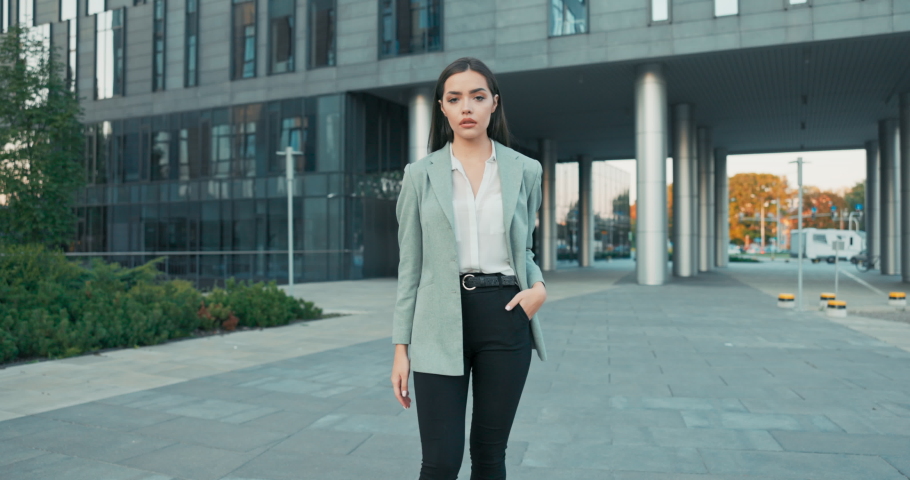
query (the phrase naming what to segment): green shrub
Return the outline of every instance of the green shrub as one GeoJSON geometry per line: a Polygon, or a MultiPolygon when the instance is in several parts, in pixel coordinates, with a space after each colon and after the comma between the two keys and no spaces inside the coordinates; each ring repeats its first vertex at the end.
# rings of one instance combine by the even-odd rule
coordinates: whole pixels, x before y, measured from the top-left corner
{"type": "Polygon", "coordinates": [[[319,318],[323,312],[312,304],[287,295],[273,283],[246,284],[229,281],[224,289],[216,289],[207,299],[186,280],[163,281],[155,265],[160,259],[135,268],[124,268],[117,264],[94,260],[88,269],[66,259],[62,253],[49,251],[39,246],[17,246],[0,249],[0,363],[22,358],[46,357],[59,358],[104,349],[157,344],[175,338],[188,336],[199,330],[234,329],[239,325],[262,327],[288,324],[291,320],[319,318]]]}
{"type": "Polygon", "coordinates": [[[274,281],[250,283],[246,282],[238,282],[229,278],[224,289],[218,288],[214,289],[205,300],[206,306],[214,315],[213,307],[223,307],[234,313],[239,321],[239,326],[256,327],[268,327],[288,324],[293,320],[319,318],[322,314],[322,310],[314,306],[313,302],[307,302],[287,295],[283,290],[279,289],[274,281]]]}

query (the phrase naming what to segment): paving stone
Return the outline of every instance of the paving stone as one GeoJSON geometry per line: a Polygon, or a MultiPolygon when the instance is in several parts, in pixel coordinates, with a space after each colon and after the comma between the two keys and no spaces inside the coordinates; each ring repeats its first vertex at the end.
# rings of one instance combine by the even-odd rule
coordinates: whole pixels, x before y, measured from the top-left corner
{"type": "Polygon", "coordinates": [[[132,480],[149,476],[149,472],[139,469],[52,453],[48,453],[4,466],[3,471],[5,478],[20,480],[93,480],[132,480]]]}
{"type": "Polygon", "coordinates": [[[890,456],[898,457],[903,456],[910,458],[910,432],[905,436],[883,435],[861,435],[841,433],[811,432],[796,432],[779,431],[771,433],[785,450],[789,451],[819,453],[839,453],[890,456]]]}
{"type": "Polygon", "coordinates": [[[896,469],[880,457],[860,455],[744,451],[699,449],[709,472],[716,474],[739,475],[747,475],[756,472],[775,478],[786,479],[794,478],[809,479],[852,480],[856,479],[895,480],[907,480],[904,476],[896,469]]]}
{"type": "Polygon", "coordinates": [[[195,480],[215,480],[221,478],[257,456],[261,452],[249,453],[240,453],[232,451],[206,447],[198,445],[176,444],[167,448],[134,457],[121,462],[126,465],[162,474],[195,480]]]}
{"type": "Polygon", "coordinates": [[[235,425],[213,420],[208,420],[189,417],[181,417],[176,419],[136,430],[135,432],[154,437],[167,439],[219,449],[230,450],[237,452],[247,452],[260,447],[272,444],[288,436],[284,433],[257,429],[242,425],[235,425]]]}
{"type": "Polygon", "coordinates": [[[107,428],[116,430],[129,431],[138,428],[152,425],[176,418],[175,415],[96,402],[63,408],[39,414],[37,416],[51,418],[66,422],[107,428]]]}
{"type": "Polygon", "coordinates": [[[70,456],[115,463],[131,457],[163,448],[173,444],[174,440],[168,440],[127,432],[114,431],[96,427],[65,423],[60,423],[57,427],[28,435],[17,437],[9,441],[19,445],[70,456]]]}

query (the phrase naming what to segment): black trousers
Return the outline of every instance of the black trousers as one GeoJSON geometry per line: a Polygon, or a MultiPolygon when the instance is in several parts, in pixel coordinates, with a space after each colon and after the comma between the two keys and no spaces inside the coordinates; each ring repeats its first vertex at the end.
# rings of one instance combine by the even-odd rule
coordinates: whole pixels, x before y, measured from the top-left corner
{"type": "Polygon", "coordinates": [[[530,322],[520,305],[507,312],[504,307],[521,289],[517,286],[478,287],[470,291],[461,288],[461,302],[463,315],[464,375],[451,376],[414,372],[413,382],[423,457],[419,480],[456,480],[463,458],[466,408],[469,380],[473,373],[473,414],[470,434],[471,480],[506,478],[505,452],[509,435],[529,369],[532,346],[530,322]]]}

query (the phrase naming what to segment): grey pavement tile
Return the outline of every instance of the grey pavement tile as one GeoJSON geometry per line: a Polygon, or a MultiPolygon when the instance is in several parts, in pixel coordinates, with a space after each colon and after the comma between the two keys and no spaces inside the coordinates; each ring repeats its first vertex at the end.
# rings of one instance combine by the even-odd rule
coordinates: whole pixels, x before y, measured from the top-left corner
{"type": "Polygon", "coordinates": [[[53,453],[34,457],[4,466],[3,470],[4,478],[19,480],[132,480],[145,477],[150,472],[139,469],[53,453]]]}
{"type": "Polygon", "coordinates": [[[842,433],[777,431],[771,433],[784,449],[788,451],[819,453],[838,453],[889,456],[906,456],[910,459],[910,431],[906,436],[884,435],[862,435],[842,433]]]}
{"type": "Polygon", "coordinates": [[[263,446],[272,444],[288,436],[285,433],[259,429],[241,425],[235,425],[217,421],[187,417],[181,417],[170,421],[139,429],[134,432],[163,439],[167,439],[219,449],[230,450],[237,452],[247,452],[263,446]]]}
{"type": "Polygon", "coordinates": [[[584,443],[580,444],[560,444],[538,442],[529,444],[521,466],[569,469],[583,467],[589,469],[642,471],[676,473],[707,473],[697,450],[693,448],[671,448],[637,445],[620,445],[584,443]]]}
{"type": "Polygon", "coordinates": [[[37,449],[15,444],[15,440],[6,440],[4,441],[0,441],[0,467],[5,465],[45,454],[47,452],[37,449]]]}
{"type": "Polygon", "coordinates": [[[276,413],[278,410],[274,408],[266,407],[253,407],[253,408],[236,413],[226,417],[219,418],[219,421],[228,423],[241,424],[276,413]]]}
{"type": "Polygon", "coordinates": [[[256,408],[256,405],[215,399],[197,399],[191,402],[181,403],[180,405],[166,409],[165,412],[173,415],[214,420],[239,414],[256,408]]]}
{"type": "MultiPolygon", "coordinates": [[[[320,414],[303,412],[287,411],[277,411],[267,415],[251,419],[241,423],[243,425],[247,427],[290,434],[295,433],[307,427],[323,416],[320,414]]],[[[229,419],[223,419],[224,422],[229,419]]]]}
{"type": "Polygon", "coordinates": [[[15,445],[24,446],[60,454],[114,463],[127,458],[163,448],[173,444],[174,440],[167,440],[126,432],[114,431],[91,426],[62,423],[57,427],[6,441],[15,445]]]}
{"type": "Polygon", "coordinates": [[[338,407],[333,413],[361,414],[384,415],[397,415],[402,412],[402,407],[392,395],[391,389],[384,389],[385,398],[378,399],[361,397],[350,401],[338,407]]]}
{"type": "Polygon", "coordinates": [[[318,454],[347,455],[356,449],[372,435],[370,433],[327,430],[311,430],[302,431],[292,435],[272,446],[270,450],[277,452],[295,452],[303,454],[318,454]]]}
{"type": "Polygon", "coordinates": [[[208,399],[215,399],[233,401],[243,401],[257,397],[265,394],[262,390],[250,388],[245,388],[234,385],[227,385],[222,382],[211,380],[210,376],[173,384],[154,389],[154,392],[193,396],[208,399]]]}
{"type": "Polygon", "coordinates": [[[747,475],[756,472],[775,478],[786,479],[796,478],[803,479],[846,480],[865,479],[886,480],[907,480],[901,473],[880,457],[860,455],[826,454],[782,452],[767,452],[699,449],[710,474],[747,475]]]}
{"type": "Polygon", "coordinates": [[[162,474],[195,480],[215,480],[221,478],[257,456],[258,452],[252,453],[241,453],[196,445],[175,444],[170,447],[141,455],[125,460],[121,464],[162,474]]]}
{"type": "Polygon", "coordinates": [[[308,454],[268,451],[231,472],[231,477],[270,480],[298,480],[303,479],[336,480],[347,480],[368,478],[375,479],[416,479],[420,467],[419,462],[402,461],[402,459],[394,458],[385,459],[372,457],[342,456],[319,454],[308,454]]]}
{"type": "Polygon", "coordinates": [[[690,428],[718,428],[764,430],[826,431],[834,431],[839,432],[843,430],[823,415],[800,415],[766,414],[726,412],[683,411],[681,414],[686,426],[690,428]]]}
{"type": "Polygon", "coordinates": [[[910,478],[910,455],[905,453],[897,456],[889,456],[883,457],[887,462],[905,476],[905,477],[910,478]]]}
{"type": "Polygon", "coordinates": [[[138,428],[155,424],[175,418],[176,416],[170,414],[96,402],[92,402],[41,413],[39,416],[51,418],[65,422],[102,427],[115,430],[128,431],[138,428]]]}
{"type": "Polygon", "coordinates": [[[56,428],[63,424],[60,421],[42,416],[30,415],[0,422],[0,440],[4,440],[32,434],[56,428]]]}
{"type": "MultiPolygon", "coordinates": [[[[648,428],[654,445],[666,447],[681,447],[750,450],[781,451],[781,447],[775,439],[769,432],[761,430],[702,429],[661,428],[657,427],[648,428]]],[[[620,439],[616,438],[613,443],[618,443],[620,439]]]]}
{"type": "Polygon", "coordinates": [[[406,435],[418,435],[416,411],[410,411],[406,416],[369,415],[365,414],[329,414],[310,425],[306,430],[330,429],[339,431],[373,433],[386,433],[406,435]]]}

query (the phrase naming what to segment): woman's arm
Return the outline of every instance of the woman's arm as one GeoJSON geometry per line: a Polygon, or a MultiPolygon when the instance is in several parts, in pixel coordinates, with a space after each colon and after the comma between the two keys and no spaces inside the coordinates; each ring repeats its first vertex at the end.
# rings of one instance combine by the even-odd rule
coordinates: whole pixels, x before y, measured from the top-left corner
{"type": "Polygon", "coordinates": [[[539,266],[534,262],[533,244],[534,238],[535,222],[542,200],[541,186],[542,170],[541,163],[535,162],[537,169],[537,174],[531,187],[528,202],[528,235],[526,245],[526,267],[528,286],[535,286],[538,281],[545,285],[544,279],[539,266]]]}
{"type": "Polygon", "coordinates": [[[398,272],[397,297],[393,319],[392,340],[395,345],[395,349],[391,379],[394,395],[404,408],[409,408],[411,400],[408,391],[409,366],[408,349],[410,344],[417,290],[422,267],[422,231],[419,212],[419,203],[416,190],[409,174],[410,164],[405,167],[401,183],[401,189],[396,206],[396,216],[399,224],[398,237],[400,256],[398,272]]]}

